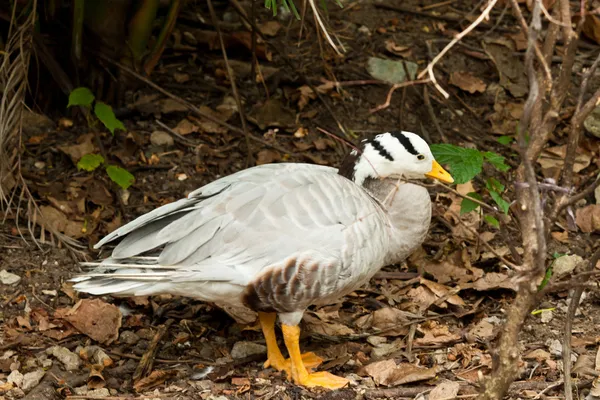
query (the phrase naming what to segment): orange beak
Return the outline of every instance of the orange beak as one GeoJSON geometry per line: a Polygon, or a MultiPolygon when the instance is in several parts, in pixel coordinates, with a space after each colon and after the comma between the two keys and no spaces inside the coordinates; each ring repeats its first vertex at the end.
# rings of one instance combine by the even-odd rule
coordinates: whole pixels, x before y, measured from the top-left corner
{"type": "Polygon", "coordinates": [[[454,180],[452,177],[437,161],[433,160],[432,164],[432,168],[430,172],[426,173],[425,176],[438,180],[442,182],[450,184],[454,182],[454,180]]]}

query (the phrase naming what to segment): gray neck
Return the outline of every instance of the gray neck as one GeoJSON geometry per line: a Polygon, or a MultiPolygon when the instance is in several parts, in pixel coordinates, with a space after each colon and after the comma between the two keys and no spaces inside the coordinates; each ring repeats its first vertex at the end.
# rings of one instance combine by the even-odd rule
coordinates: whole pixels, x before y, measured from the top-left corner
{"type": "Polygon", "coordinates": [[[389,231],[390,235],[390,246],[386,258],[386,265],[397,263],[402,261],[421,245],[427,234],[431,217],[431,202],[427,189],[415,184],[403,182],[398,183],[398,179],[366,179],[363,186],[370,195],[379,201],[387,215],[390,223],[389,231]]]}

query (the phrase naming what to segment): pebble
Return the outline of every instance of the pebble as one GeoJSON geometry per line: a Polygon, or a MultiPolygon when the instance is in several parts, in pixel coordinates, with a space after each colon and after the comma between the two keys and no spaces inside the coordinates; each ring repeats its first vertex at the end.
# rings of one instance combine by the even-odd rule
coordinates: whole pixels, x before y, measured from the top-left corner
{"type": "Polygon", "coordinates": [[[584,126],[587,132],[600,139],[600,106],[597,106],[587,117],[584,122],[584,126]]]}
{"type": "Polygon", "coordinates": [[[9,272],[5,270],[1,270],[0,273],[0,282],[3,284],[8,285],[12,285],[18,283],[21,279],[21,277],[17,275],[10,273],[9,272]]]}
{"type": "Polygon", "coordinates": [[[251,342],[245,341],[241,341],[235,343],[231,352],[231,356],[235,359],[239,359],[258,354],[266,354],[266,346],[259,344],[251,342]]]}
{"type": "Polygon", "coordinates": [[[44,376],[46,372],[41,368],[36,369],[36,370],[29,372],[24,375],[23,380],[21,387],[23,391],[27,392],[37,386],[44,376]]]}
{"type": "Polygon", "coordinates": [[[553,318],[553,314],[552,310],[543,310],[541,313],[541,322],[544,323],[549,323],[553,318]]]}
{"type": "Polygon", "coordinates": [[[563,347],[561,342],[557,339],[552,339],[545,342],[548,347],[550,353],[555,356],[562,356],[563,347]]]}
{"type": "Polygon", "coordinates": [[[174,139],[169,133],[162,131],[157,130],[157,131],[152,132],[150,139],[151,143],[156,146],[164,146],[168,147],[174,145],[174,139]]]}
{"type": "Polygon", "coordinates": [[[64,366],[67,371],[71,371],[79,368],[81,364],[81,360],[78,355],[63,347],[58,346],[54,346],[46,350],[46,354],[52,355],[60,361],[64,366]]]}
{"type": "Polygon", "coordinates": [[[135,333],[131,331],[122,331],[120,335],[119,340],[120,342],[125,344],[132,345],[136,344],[141,339],[140,336],[135,333]]]}
{"type": "Polygon", "coordinates": [[[24,379],[24,375],[19,372],[18,370],[13,370],[7,378],[7,382],[9,382],[13,383],[13,385],[17,387],[21,387],[24,379]]]}

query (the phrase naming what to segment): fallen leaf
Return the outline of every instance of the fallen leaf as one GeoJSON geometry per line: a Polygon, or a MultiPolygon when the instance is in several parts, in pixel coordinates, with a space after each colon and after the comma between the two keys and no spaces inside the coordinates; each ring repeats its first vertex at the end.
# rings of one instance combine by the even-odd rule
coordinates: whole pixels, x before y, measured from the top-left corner
{"type": "Polygon", "coordinates": [[[585,19],[583,26],[583,32],[585,36],[594,41],[598,44],[600,44],[600,17],[591,13],[587,13],[585,19]]]}
{"type": "Polygon", "coordinates": [[[390,307],[385,307],[377,310],[372,314],[371,327],[385,332],[385,336],[398,336],[408,334],[408,326],[405,326],[409,321],[406,313],[398,309],[390,307]]]}
{"type": "Polygon", "coordinates": [[[180,83],[184,83],[189,81],[190,79],[190,75],[186,73],[175,72],[173,75],[174,78],[176,82],[180,83]]]}
{"type": "Polygon", "coordinates": [[[174,129],[172,130],[181,135],[187,135],[191,133],[197,132],[200,130],[199,126],[198,126],[186,118],[183,118],[177,125],[174,129]]]}
{"type": "Polygon", "coordinates": [[[451,74],[449,83],[459,88],[472,94],[477,92],[481,93],[485,92],[487,86],[484,81],[469,72],[464,72],[456,71],[451,74]]]}
{"type": "Polygon", "coordinates": [[[300,93],[300,96],[298,100],[298,108],[301,112],[304,109],[311,99],[316,99],[316,95],[311,88],[307,85],[303,85],[297,89],[300,93]]]}
{"type": "Polygon", "coordinates": [[[138,392],[152,388],[161,384],[165,382],[166,380],[176,376],[178,372],[175,368],[171,370],[155,370],[148,376],[139,380],[133,385],[134,389],[138,392]]]}
{"type": "Polygon", "coordinates": [[[454,399],[457,395],[460,388],[460,383],[455,381],[448,381],[446,380],[438,385],[429,393],[428,400],[443,400],[454,399]]]}
{"type": "Polygon", "coordinates": [[[594,205],[589,205],[585,207],[576,210],[576,223],[583,233],[600,232],[600,205],[596,204],[594,205]]]}
{"type": "MultiPolygon", "coordinates": [[[[557,179],[562,171],[564,164],[564,160],[566,156],[567,145],[562,145],[545,149],[540,156],[537,161],[541,165],[544,177],[557,179]]],[[[578,173],[589,166],[591,164],[592,156],[582,149],[579,148],[576,155],[575,162],[573,166],[573,172],[578,173]]]]}
{"type": "Polygon", "coordinates": [[[405,58],[409,58],[412,54],[412,50],[410,46],[405,46],[397,45],[394,40],[390,39],[389,39],[385,41],[385,49],[392,54],[405,58]]]}
{"type": "Polygon", "coordinates": [[[491,58],[499,72],[500,78],[500,85],[509,91],[511,95],[517,98],[521,98],[527,95],[528,91],[528,82],[523,63],[514,63],[514,46],[511,40],[505,39],[495,39],[489,42],[483,41],[482,44],[486,53],[491,58]]]}
{"type": "Polygon", "coordinates": [[[281,28],[281,24],[278,21],[274,20],[269,20],[269,21],[259,24],[258,27],[259,29],[264,35],[273,37],[277,35],[277,34],[281,28]]]}
{"type": "Polygon", "coordinates": [[[373,378],[374,382],[378,385],[393,386],[435,378],[437,371],[437,367],[429,368],[421,367],[406,363],[402,363],[398,365],[392,360],[385,360],[369,364],[365,368],[366,373],[373,378]]]}
{"type": "Polygon", "coordinates": [[[275,150],[269,149],[263,149],[258,153],[256,163],[258,165],[260,165],[272,163],[281,160],[281,156],[279,152],[275,150]]]}
{"type": "MultiPolygon", "coordinates": [[[[205,118],[198,118],[194,116],[189,116],[188,118],[195,122],[199,126],[201,131],[205,133],[212,134],[223,134],[227,132],[227,128],[216,122],[209,120],[205,118]]],[[[220,113],[213,110],[209,107],[203,105],[198,108],[205,114],[212,116],[214,119],[224,121],[226,117],[220,113]]]]}
{"type": "Polygon", "coordinates": [[[505,289],[516,290],[516,285],[509,276],[501,273],[489,272],[484,275],[484,277],[476,281],[473,286],[474,289],[480,291],[484,291],[502,288],[505,289]]]}
{"type": "Polygon", "coordinates": [[[56,311],[55,317],[63,319],[69,322],[79,331],[84,334],[101,343],[108,345],[118,338],[119,329],[122,322],[122,314],[118,307],[104,302],[98,299],[88,300],[90,299],[82,299],[70,309],[60,309],[56,311]]]}
{"type": "Polygon", "coordinates": [[[469,334],[474,336],[481,340],[486,341],[493,339],[495,335],[495,329],[494,325],[489,322],[485,319],[483,319],[469,329],[469,334]]]}
{"type": "Polygon", "coordinates": [[[84,228],[84,223],[80,221],[73,221],[67,218],[65,214],[53,207],[49,206],[40,206],[39,210],[41,214],[40,216],[46,225],[46,226],[56,230],[56,231],[61,232],[74,239],[79,238],[85,235],[84,228]]]}
{"type": "Polygon", "coordinates": [[[355,334],[353,330],[346,326],[338,322],[331,321],[324,321],[309,314],[305,314],[303,320],[306,325],[306,329],[311,332],[325,335],[334,336],[339,336],[355,334]]]}
{"type": "Polygon", "coordinates": [[[424,337],[415,339],[414,343],[416,344],[425,346],[430,345],[437,345],[457,341],[461,339],[461,334],[451,332],[448,326],[435,321],[429,321],[418,326],[417,330],[424,334],[424,337]]]}
{"type": "Polygon", "coordinates": [[[93,143],[94,133],[87,134],[81,135],[77,138],[77,144],[66,146],[58,146],[58,149],[68,155],[75,164],[86,154],[94,153],[96,151],[96,147],[93,143]]]}
{"type": "Polygon", "coordinates": [[[177,101],[173,99],[169,98],[160,101],[160,107],[159,109],[161,113],[166,114],[172,113],[175,112],[186,112],[188,111],[188,107],[177,101]]]}
{"type": "Polygon", "coordinates": [[[273,128],[295,128],[296,124],[296,113],[283,105],[279,99],[272,97],[261,104],[256,104],[252,109],[248,115],[248,120],[259,127],[262,130],[270,127],[273,128]]]}
{"type": "MultiPolygon", "coordinates": [[[[420,283],[428,287],[438,298],[442,298],[446,296],[453,290],[444,285],[422,278],[421,277],[420,283]]],[[[455,294],[447,297],[445,301],[449,303],[454,305],[465,306],[465,303],[460,296],[455,294]]]]}

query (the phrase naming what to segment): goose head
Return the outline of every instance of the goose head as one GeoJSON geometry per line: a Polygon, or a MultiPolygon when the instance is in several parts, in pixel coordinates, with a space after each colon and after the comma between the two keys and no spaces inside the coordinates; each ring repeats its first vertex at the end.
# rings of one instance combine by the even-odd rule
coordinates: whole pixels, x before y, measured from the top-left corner
{"type": "Polygon", "coordinates": [[[353,150],[340,169],[340,173],[359,185],[363,185],[366,179],[404,178],[408,179],[423,180],[429,178],[433,178],[445,183],[453,183],[454,181],[451,175],[440,166],[433,156],[427,143],[415,133],[398,131],[382,133],[371,139],[366,139],[361,143],[362,151],[353,150]]]}

